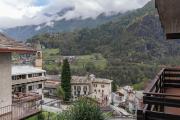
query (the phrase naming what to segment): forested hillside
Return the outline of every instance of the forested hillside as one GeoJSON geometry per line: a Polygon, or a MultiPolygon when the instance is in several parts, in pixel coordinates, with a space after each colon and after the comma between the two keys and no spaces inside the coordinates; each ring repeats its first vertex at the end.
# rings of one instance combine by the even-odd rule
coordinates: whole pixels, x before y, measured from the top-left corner
{"type": "MultiPolygon", "coordinates": [[[[151,1],[146,5],[142,8],[125,14],[117,21],[113,21],[108,23],[92,29],[83,29],[78,31],[63,33],[50,34],[48,33],[35,36],[26,42],[35,42],[38,40],[47,48],[59,48],[62,55],[84,55],[96,53],[100,53],[106,58],[108,62],[108,66],[103,70],[98,70],[94,69],[90,71],[100,77],[105,77],[116,80],[119,85],[126,84],[134,84],[138,89],[143,85],[144,81],[148,80],[154,77],[154,76],[159,69],[165,65],[180,65],[179,57],[180,58],[180,41],[169,41],[165,40],[161,26],[154,6],[154,2],[151,1]]],[[[74,74],[80,74],[81,72],[74,71],[74,74]]]]}

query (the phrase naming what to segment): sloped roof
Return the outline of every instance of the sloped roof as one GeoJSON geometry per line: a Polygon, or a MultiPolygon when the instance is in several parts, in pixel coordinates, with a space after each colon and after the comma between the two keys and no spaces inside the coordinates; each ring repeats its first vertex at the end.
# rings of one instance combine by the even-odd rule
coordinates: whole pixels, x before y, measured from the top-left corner
{"type": "Polygon", "coordinates": [[[159,14],[159,17],[167,39],[180,39],[180,5],[179,7],[180,3],[180,0],[156,0],[155,2],[157,10],[159,14]]]}
{"type": "Polygon", "coordinates": [[[0,34],[0,52],[20,52],[24,53],[29,52],[35,52],[35,50],[30,47],[29,47],[22,43],[20,43],[9,37],[1,33],[0,34]]]}
{"type": "Polygon", "coordinates": [[[13,66],[12,67],[12,75],[18,75],[27,74],[40,73],[47,72],[44,70],[42,70],[32,66],[26,65],[15,65],[13,66]]]}

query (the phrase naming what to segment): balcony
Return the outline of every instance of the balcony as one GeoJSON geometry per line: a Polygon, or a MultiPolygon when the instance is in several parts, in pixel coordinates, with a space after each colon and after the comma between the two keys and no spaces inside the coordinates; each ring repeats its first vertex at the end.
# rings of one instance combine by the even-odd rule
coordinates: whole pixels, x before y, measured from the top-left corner
{"type": "Polygon", "coordinates": [[[137,120],[179,120],[180,118],[180,68],[165,68],[161,70],[152,82],[145,91],[144,94],[143,99],[144,107],[140,110],[137,111],[137,120]]]}
{"type": "Polygon", "coordinates": [[[25,79],[17,80],[12,80],[12,85],[23,84],[31,83],[34,82],[45,81],[46,79],[46,77],[34,77],[32,78],[25,79]]]}
{"type": "Polygon", "coordinates": [[[37,94],[32,93],[27,94],[23,93],[16,93],[18,94],[15,98],[13,95],[13,104],[11,105],[0,108],[0,120],[19,120],[24,119],[39,113],[41,112],[41,106],[40,101],[42,98],[42,96],[37,94]]]}

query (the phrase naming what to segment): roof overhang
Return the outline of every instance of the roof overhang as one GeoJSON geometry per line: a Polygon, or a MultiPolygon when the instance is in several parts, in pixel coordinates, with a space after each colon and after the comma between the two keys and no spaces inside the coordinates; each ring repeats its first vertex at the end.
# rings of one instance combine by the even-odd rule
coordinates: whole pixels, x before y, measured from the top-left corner
{"type": "Polygon", "coordinates": [[[155,0],[155,5],[159,14],[160,20],[163,28],[166,35],[166,38],[169,39],[180,39],[180,0],[155,0]]]}
{"type": "Polygon", "coordinates": [[[14,48],[0,48],[0,53],[6,53],[10,52],[21,53],[35,53],[37,51],[33,49],[28,49],[14,48]]]}

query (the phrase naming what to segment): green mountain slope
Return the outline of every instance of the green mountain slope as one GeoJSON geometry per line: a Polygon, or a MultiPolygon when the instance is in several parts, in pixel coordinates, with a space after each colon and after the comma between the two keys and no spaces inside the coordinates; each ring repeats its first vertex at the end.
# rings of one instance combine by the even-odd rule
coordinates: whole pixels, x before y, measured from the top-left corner
{"type": "Polygon", "coordinates": [[[101,53],[108,61],[108,67],[104,70],[98,71],[94,70],[93,72],[100,77],[105,77],[115,79],[118,84],[135,84],[144,82],[144,81],[154,77],[154,75],[161,66],[168,65],[177,65],[180,63],[178,60],[180,57],[180,41],[166,41],[163,35],[163,31],[160,24],[159,19],[155,10],[154,4],[153,0],[146,5],[142,8],[134,11],[133,12],[129,12],[124,15],[117,21],[113,21],[95,28],[91,29],[83,29],[78,31],[65,33],[48,34],[43,34],[35,36],[31,39],[28,40],[28,42],[34,42],[38,40],[47,48],[59,48],[62,54],[67,55],[79,55],[97,53],[101,53]]]}

